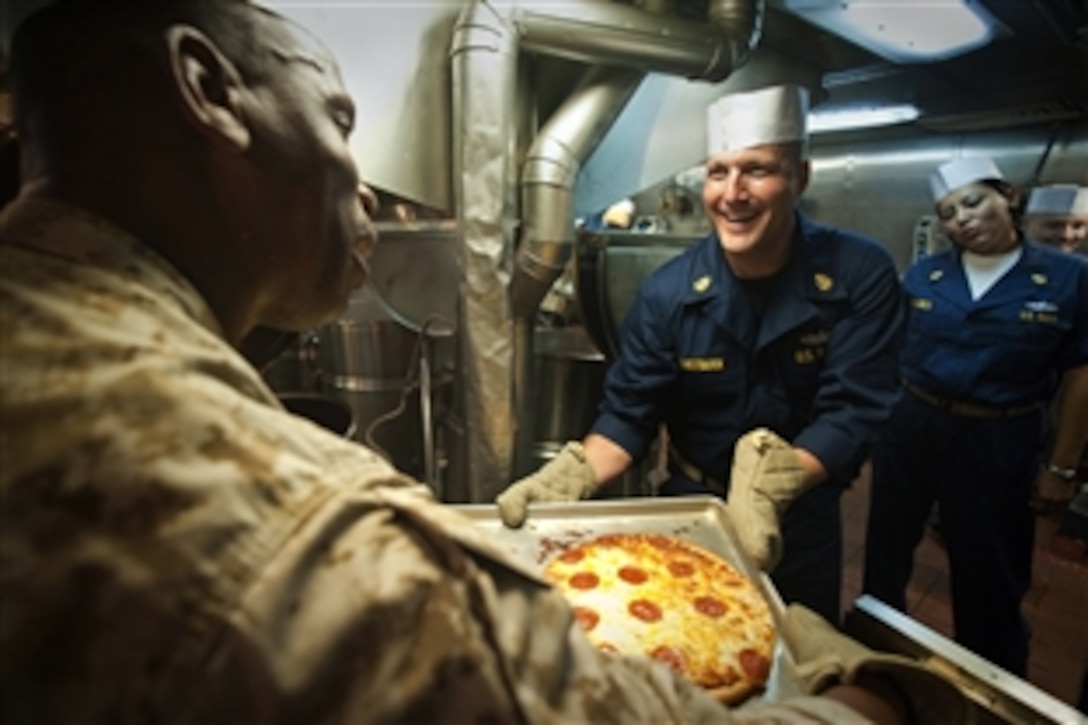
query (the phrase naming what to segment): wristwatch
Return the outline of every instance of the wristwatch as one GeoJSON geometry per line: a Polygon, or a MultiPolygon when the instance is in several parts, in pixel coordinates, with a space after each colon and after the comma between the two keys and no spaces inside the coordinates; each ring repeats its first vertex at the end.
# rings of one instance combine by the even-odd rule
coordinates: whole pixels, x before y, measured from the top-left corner
{"type": "Polygon", "coordinates": [[[1077,468],[1065,468],[1052,463],[1047,463],[1047,470],[1051,473],[1060,477],[1067,481],[1071,482],[1076,479],[1077,472],[1077,468]]]}

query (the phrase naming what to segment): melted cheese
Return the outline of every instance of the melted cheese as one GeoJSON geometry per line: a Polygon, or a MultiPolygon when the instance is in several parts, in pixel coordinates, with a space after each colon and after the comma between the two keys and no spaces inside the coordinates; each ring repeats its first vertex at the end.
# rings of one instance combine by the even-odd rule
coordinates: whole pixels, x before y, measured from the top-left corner
{"type": "Polygon", "coordinates": [[[730,683],[743,676],[740,652],[751,649],[769,666],[774,637],[769,609],[756,588],[719,557],[679,539],[653,535],[609,535],[568,549],[545,567],[546,576],[566,595],[572,606],[590,610],[600,617],[586,635],[596,646],[631,655],[652,655],[663,648],[682,657],[681,672],[707,688],[730,683]],[[660,609],[661,619],[647,622],[632,614],[632,603],[645,599],[660,609]],[[645,581],[631,583],[620,574],[627,567],[635,567],[647,573],[645,581]],[[677,576],[669,567],[678,563],[691,565],[691,576],[677,576]],[[589,588],[574,587],[571,582],[584,584],[586,573],[597,576],[597,584],[589,588]],[[725,606],[719,617],[707,613],[715,601],[725,606]],[[708,596],[712,603],[701,611],[696,601],[708,596]]]}

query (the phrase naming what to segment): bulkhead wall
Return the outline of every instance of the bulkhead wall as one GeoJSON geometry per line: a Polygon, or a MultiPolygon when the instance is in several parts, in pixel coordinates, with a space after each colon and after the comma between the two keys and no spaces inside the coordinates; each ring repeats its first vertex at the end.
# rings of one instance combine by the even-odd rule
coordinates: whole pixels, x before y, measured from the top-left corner
{"type": "Polygon", "coordinates": [[[802,209],[820,222],[857,230],[881,240],[890,250],[903,271],[927,243],[922,237],[932,225],[933,204],[928,185],[929,174],[940,164],[958,157],[987,156],[993,159],[1010,183],[1024,190],[1038,184],[1069,183],[1088,185],[1088,122],[1047,124],[952,135],[930,134],[867,140],[856,137],[839,140],[816,138],[813,145],[811,182],[803,197],[802,209]]]}
{"type": "Polygon", "coordinates": [[[355,130],[348,143],[364,180],[371,185],[431,208],[452,211],[451,169],[450,39],[454,22],[465,3],[461,0],[429,0],[425,2],[367,2],[359,0],[330,3],[315,3],[286,0],[262,0],[265,4],[310,30],[325,42],[340,64],[345,85],[356,104],[355,130]]]}

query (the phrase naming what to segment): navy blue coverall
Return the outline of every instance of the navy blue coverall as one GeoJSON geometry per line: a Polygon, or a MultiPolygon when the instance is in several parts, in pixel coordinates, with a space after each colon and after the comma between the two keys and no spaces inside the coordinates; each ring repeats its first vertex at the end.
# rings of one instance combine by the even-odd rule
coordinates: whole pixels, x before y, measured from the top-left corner
{"type": "MultiPolygon", "coordinates": [[[[830,480],[807,491],[788,508],[783,520],[784,555],[772,578],[784,601],[800,601],[836,623],[840,616],[842,541],[839,497],[866,459],[876,428],[886,419],[898,394],[898,351],[904,317],[895,264],[881,244],[857,234],[817,225],[798,214],[791,259],[776,277],[761,315],[728,267],[716,233],[710,235],[651,274],[642,285],[621,327],[619,356],[608,371],[599,415],[592,429],[624,448],[636,461],[642,459],[663,421],[679,455],[705,476],[727,485],[735,441],[753,428],[764,426],[816,456],[830,472],[830,480]]],[[[674,469],[660,492],[667,494],[724,493],[674,469]]]]}
{"type": "Polygon", "coordinates": [[[977,301],[972,301],[958,249],[920,260],[904,275],[903,286],[908,306],[907,341],[901,357],[905,391],[875,447],[863,590],[903,611],[915,551],[934,500],[938,504],[949,561],[955,640],[1017,676],[1026,675],[1029,635],[1019,607],[1030,585],[1035,526],[1029,498],[1045,446],[1048,404],[1064,371],[1088,362],[1088,264],[1071,255],[1026,240],[1019,262],[977,301]]]}

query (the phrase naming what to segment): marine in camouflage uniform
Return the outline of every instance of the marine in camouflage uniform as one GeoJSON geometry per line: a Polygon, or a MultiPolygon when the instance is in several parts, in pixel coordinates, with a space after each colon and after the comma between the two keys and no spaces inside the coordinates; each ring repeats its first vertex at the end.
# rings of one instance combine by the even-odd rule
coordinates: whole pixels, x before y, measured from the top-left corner
{"type": "Polygon", "coordinates": [[[27,198],[8,206],[0,219],[0,436],[4,523],[2,535],[2,697],[5,722],[319,722],[851,722],[857,714],[826,699],[806,698],[730,712],[660,664],[598,653],[583,637],[561,595],[488,541],[474,524],[432,500],[427,488],[399,474],[376,454],[286,412],[253,368],[226,341],[208,305],[189,282],[147,246],[86,211],[27,198]]]}

